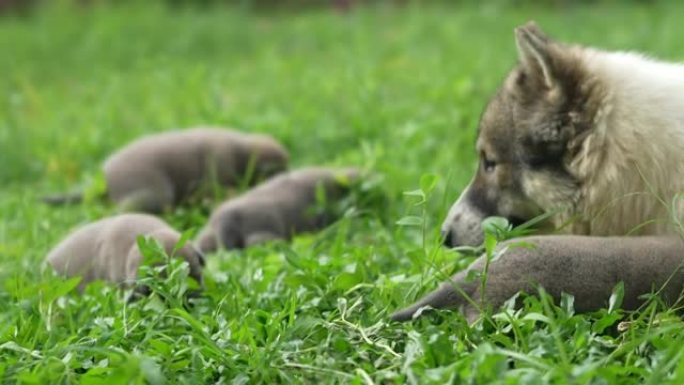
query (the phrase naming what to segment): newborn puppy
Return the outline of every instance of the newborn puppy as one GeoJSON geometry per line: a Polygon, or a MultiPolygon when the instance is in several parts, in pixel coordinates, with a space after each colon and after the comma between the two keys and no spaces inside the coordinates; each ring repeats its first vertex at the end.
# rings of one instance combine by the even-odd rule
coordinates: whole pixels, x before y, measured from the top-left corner
{"type": "Polygon", "coordinates": [[[274,239],[290,239],[293,234],[323,228],[334,220],[334,214],[325,208],[315,211],[320,195],[317,191],[322,192],[326,202],[333,202],[343,197],[350,187],[350,183],[358,179],[360,173],[355,169],[316,168],[312,167],[289,172],[273,177],[240,196],[225,202],[213,211],[208,224],[199,235],[197,243],[202,252],[211,252],[221,247],[229,249],[247,247],[251,245],[274,239]]]}
{"type": "MultiPolygon", "coordinates": [[[[156,239],[163,247],[166,253],[170,256],[181,235],[162,220],[148,214],[122,214],[97,221],[78,228],[56,246],[46,257],[47,262],[60,274],[68,277],[81,276],[80,289],[93,280],[102,280],[120,284],[130,285],[135,282],[139,266],[143,258],[136,241],[139,235],[156,239]]],[[[202,285],[202,270],[204,259],[201,253],[188,243],[172,256],[184,258],[189,263],[190,276],[202,285]]]]}
{"type": "Polygon", "coordinates": [[[480,257],[465,270],[456,274],[451,280],[409,307],[392,314],[391,319],[397,321],[410,321],[419,309],[426,306],[438,309],[445,308],[461,308],[467,320],[472,323],[479,316],[479,309],[463,295],[468,296],[477,306],[490,306],[496,309],[519,291],[536,292],[536,285],[542,286],[557,302],[563,292],[573,295],[575,309],[579,312],[595,311],[607,305],[613,289],[621,280],[624,284],[623,309],[634,311],[642,302],[638,297],[664,287],[660,297],[667,303],[672,304],[677,301],[684,287],[684,273],[681,269],[684,262],[684,242],[677,236],[611,237],[567,236],[543,236],[517,239],[501,243],[499,248],[508,247],[499,258],[490,262],[484,296],[485,304],[480,303],[481,293],[481,283],[480,278],[466,279],[470,271],[483,271],[486,256],[480,257]],[[532,244],[532,248],[513,246],[521,242],[532,244]]]}
{"type": "MultiPolygon", "coordinates": [[[[249,134],[218,128],[195,128],[149,135],[132,142],[110,156],[105,162],[103,167],[109,197],[126,211],[139,211],[157,213],[181,203],[199,189],[213,183],[223,186],[235,186],[245,177],[252,176],[251,180],[270,176],[286,169],[289,155],[284,147],[271,137],[259,134],[249,134]]],[[[46,202],[55,204],[76,202],[81,199],[82,194],[45,197],[46,202]]]]}

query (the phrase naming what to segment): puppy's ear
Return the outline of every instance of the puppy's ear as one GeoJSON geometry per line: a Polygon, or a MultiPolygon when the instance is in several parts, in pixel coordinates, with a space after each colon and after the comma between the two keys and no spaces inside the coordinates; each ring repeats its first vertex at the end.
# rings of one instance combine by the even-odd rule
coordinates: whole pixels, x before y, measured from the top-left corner
{"type": "Polygon", "coordinates": [[[527,24],[515,28],[515,36],[518,53],[522,71],[520,75],[520,80],[535,80],[550,89],[557,85],[558,81],[555,67],[560,59],[558,56],[558,49],[556,44],[548,38],[534,22],[528,22],[527,24]]]}

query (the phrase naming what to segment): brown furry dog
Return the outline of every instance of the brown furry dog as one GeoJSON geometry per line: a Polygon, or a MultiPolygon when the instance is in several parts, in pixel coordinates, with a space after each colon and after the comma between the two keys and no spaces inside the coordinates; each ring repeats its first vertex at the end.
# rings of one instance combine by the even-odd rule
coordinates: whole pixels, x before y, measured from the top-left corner
{"type": "Polygon", "coordinates": [[[354,169],[304,168],[273,177],[240,196],[225,202],[213,211],[208,224],[198,237],[197,243],[202,252],[211,252],[221,247],[229,249],[247,247],[251,245],[274,239],[288,239],[296,233],[319,229],[329,224],[333,219],[330,211],[325,209],[320,212],[313,212],[319,197],[318,188],[327,202],[332,202],[342,197],[351,182],[358,178],[359,172],[354,169]]]}
{"type": "MultiPolygon", "coordinates": [[[[109,198],[125,210],[158,213],[182,202],[199,189],[211,183],[216,183],[221,186],[235,186],[251,172],[253,181],[286,170],[289,157],[287,151],[279,143],[269,136],[257,134],[247,134],[220,128],[195,128],[149,135],[132,142],[110,156],[103,166],[109,198]]],[[[63,203],[80,200],[82,193],[72,197],[66,196],[48,197],[44,199],[49,203],[63,203]]]]}
{"type": "MultiPolygon", "coordinates": [[[[98,279],[119,284],[131,285],[135,282],[142,257],[137,244],[137,237],[141,235],[158,240],[168,255],[172,255],[173,250],[180,238],[180,234],[162,220],[148,214],[122,214],[94,222],[76,229],[63,240],[47,255],[46,260],[58,273],[68,277],[81,276],[80,289],[90,282],[98,279]]],[[[204,256],[189,243],[182,248],[176,251],[175,256],[184,258],[189,264],[190,274],[198,283],[202,284],[202,269],[204,265],[204,256]]]]}

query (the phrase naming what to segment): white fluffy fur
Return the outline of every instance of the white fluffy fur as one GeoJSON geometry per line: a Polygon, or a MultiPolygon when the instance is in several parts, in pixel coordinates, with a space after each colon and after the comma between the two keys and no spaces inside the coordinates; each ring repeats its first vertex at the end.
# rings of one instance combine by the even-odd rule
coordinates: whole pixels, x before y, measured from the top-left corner
{"type": "Polygon", "coordinates": [[[595,126],[570,166],[571,171],[582,183],[582,189],[577,201],[576,214],[581,215],[567,230],[573,233],[596,235],[643,234],[666,234],[674,231],[672,213],[678,219],[684,211],[684,204],[680,201],[672,208],[673,198],[684,189],[684,65],[659,62],[634,53],[608,52],[591,49],[577,49],[582,64],[601,93],[599,109],[594,121],[595,126]]]}

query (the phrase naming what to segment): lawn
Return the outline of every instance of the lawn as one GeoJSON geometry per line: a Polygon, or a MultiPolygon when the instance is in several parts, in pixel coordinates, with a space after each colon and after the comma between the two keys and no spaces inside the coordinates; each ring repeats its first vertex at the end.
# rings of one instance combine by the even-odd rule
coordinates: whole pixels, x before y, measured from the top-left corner
{"type": "MultiPolygon", "coordinates": [[[[684,321],[655,301],[638,313],[627,314],[616,308],[589,315],[575,315],[568,297],[560,305],[526,296],[522,309],[489,314],[470,327],[457,312],[443,311],[408,324],[389,323],[388,314],[424,293],[472,259],[439,247],[439,224],[474,170],[474,138],[480,111],[516,58],[512,28],[532,18],[556,38],[614,49],[638,49],[669,60],[684,59],[684,4],[673,2],[651,5],[635,2],[557,8],[474,5],[455,6],[448,2],[403,6],[365,5],[343,15],[324,7],[294,11],[251,10],[247,7],[167,8],[152,0],[111,7],[49,7],[29,16],[0,16],[0,295],[0,377],[3,383],[300,383],[492,383],[655,384],[684,382],[684,321]],[[190,306],[183,306],[178,275],[167,279],[150,298],[128,304],[119,290],[94,285],[82,296],[73,290],[74,282],[55,278],[42,262],[47,251],[73,227],[115,212],[115,207],[99,201],[68,207],[48,207],[39,202],[40,195],[97,185],[101,161],[115,149],[142,134],[205,124],[273,134],[290,149],[293,167],[312,165],[359,165],[377,174],[372,183],[386,198],[362,204],[326,231],[240,252],[223,252],[208,256],[205,293],[190,306]],[[427,191],[424,202],[402,193],[422,187],[427,191]]],[[[184,207],[164,217],[180,230],[194,232],[206,221],[206,208],[184,207]]]]}

